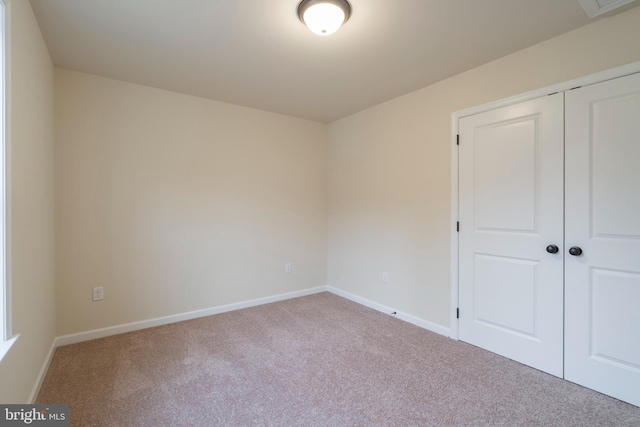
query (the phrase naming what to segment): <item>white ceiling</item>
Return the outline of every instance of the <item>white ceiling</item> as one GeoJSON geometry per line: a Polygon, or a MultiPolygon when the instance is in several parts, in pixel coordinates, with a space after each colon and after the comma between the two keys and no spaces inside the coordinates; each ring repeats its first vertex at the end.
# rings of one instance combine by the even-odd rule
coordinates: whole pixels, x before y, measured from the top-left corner
{"type": "Polygon", "coordinates": [[[351,19],[334,35],[322,38],[313,34],[297,19],[296,8],[300,0],[30,0],[56,66],[116,79],[323,122],[330,122],[584,25],[590,21],[577,0],[349,0],[353,8],[351,19]]]}

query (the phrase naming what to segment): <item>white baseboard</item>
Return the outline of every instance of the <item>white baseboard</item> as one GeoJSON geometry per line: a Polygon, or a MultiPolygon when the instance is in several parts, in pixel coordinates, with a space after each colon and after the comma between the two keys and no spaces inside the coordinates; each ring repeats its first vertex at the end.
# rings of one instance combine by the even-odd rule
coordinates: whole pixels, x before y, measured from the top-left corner
{"type": "Polygon", "coordinates": [[[327,285],[303,290],[220,306],[173,315],[119,325],[72,334],[56,337],[53,342],[39,373],[29,399],[29,403],[33,403],[37,397],[54,354],[56,347],[62,346],[144,329],[178,322],[257,306],[315,294],[327,291],[344,298],[386,314],[396,311],[395,317],[407,322],[436,333],[449,337],[451,332],[449,328],[412,316],[344,291],[327,285]]]}
{"type": "Polygon", "coordinates": [[[451,332],[450,328],[412,316],[366,299],[328,285],[326,288],[329,292],[378,311],[386,314],[390,314],[396,311],[395,317],[399,319],[444,336],[450,337],[451,332]]]}
{"type": "Polygon", "coordinates": [[[242,309],[299,297],[305,296],[327,291],[326,285],[318,287],[267,297],[199,310],[173,315],[119,325],[77,333],[56,337],[56,346],[67,345],[110,336],[144,329],[178,322],[242,309]]]}
{"type": "MultiPolygon", "coordinates": [[[[421,319],[330,286],[321,286],[313,288],[282,294],[220,306],[152,319],[108,327],[72,334],[56,337],[50,352],[51,356],[55,347],[82,342],[105,337],[193,319],[242,309],[314,294],[327,291],[357,303],[384,313],[389,314],[396,311],[395,317],[412,324],[439,334],[449,337],[452,330],[441,325],[421,319]]],[[[45,365],[42,372],[46,372],[45,365]]],[[[47,368],[50,360],[46,364],[47,368]]]]}
{"type": "Polygon", "coordinates": [[[328,291],[326,286],[319,287],[262,298],[195,311],[136,322],[104,328],[73,334],[56,337],[53,341],[37,377],[33,388],[27,403],[33,404],[37,397],[53,357],[56,348],[60,346],[77,343],[90,340],[148,328],[227,312],[295,298],[328,291]]]}
{"type": "Polygon", "coordinates": [[[34,404],[44,380],[49,367],[51,362],[53,358],[53,355],[57,346],[57,338],[54,338],[48,353],[36,379],[36,381],[27,402],[29,404],[34,404]]]}

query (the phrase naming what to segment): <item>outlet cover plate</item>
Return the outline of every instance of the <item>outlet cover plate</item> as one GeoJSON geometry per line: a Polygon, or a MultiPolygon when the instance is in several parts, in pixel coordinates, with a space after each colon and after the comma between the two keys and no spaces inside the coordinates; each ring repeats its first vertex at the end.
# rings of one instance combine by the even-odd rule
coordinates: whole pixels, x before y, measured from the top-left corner
{"type": "Polygon", "coordinates": [[[104,294],[103,287],[94,287],[93,290],[93,298],[92,296],[93,301],[99,301],[103,300],[104,296],[104,294]]]}

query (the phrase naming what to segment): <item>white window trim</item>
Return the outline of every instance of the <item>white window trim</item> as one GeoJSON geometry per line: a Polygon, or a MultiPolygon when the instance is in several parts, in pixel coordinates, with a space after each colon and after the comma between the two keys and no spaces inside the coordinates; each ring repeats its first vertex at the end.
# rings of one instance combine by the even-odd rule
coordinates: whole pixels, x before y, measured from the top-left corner
{"type": "Polygon", "coordinates": [[[19,335],[13,336],[12,326],[11,281],[11,218],[10,152],[11,119],[10,112],[10,57],[10,34],[11,0],[0,0],[0,29],[2,36],[0,43],[0,96],[0,159],[2,171],[0,175],[0,184],[4,198],[0,197],[0,257],[0,284],[1,288],[0,327],[0,362],[17,339],[19,335]]]}

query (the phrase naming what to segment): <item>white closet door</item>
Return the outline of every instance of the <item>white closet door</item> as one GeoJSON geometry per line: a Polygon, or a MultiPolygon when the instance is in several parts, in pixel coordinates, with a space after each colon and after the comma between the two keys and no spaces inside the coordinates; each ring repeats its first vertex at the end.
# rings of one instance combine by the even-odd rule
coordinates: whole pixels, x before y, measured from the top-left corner
{"type": "Polygon", "coordinates": [[[463,118],[459,122],[460,145],[459,152],[460,243],[459,248],[459,336],[461,340],[558,376],[563,373],[563,94],[558,94],[463,118]],[[559,253],[546,252],[547,245],[558,245],[559,253]]]}
{"type": "Polygon", "coordinates": [[[565,378],[577,383],[640,406],[640,73],[567,92],[566,98],[566,315],[565,378]],[[574,245],[582,250],[581,256],[572,256],[567,252],[574,245]]]}

